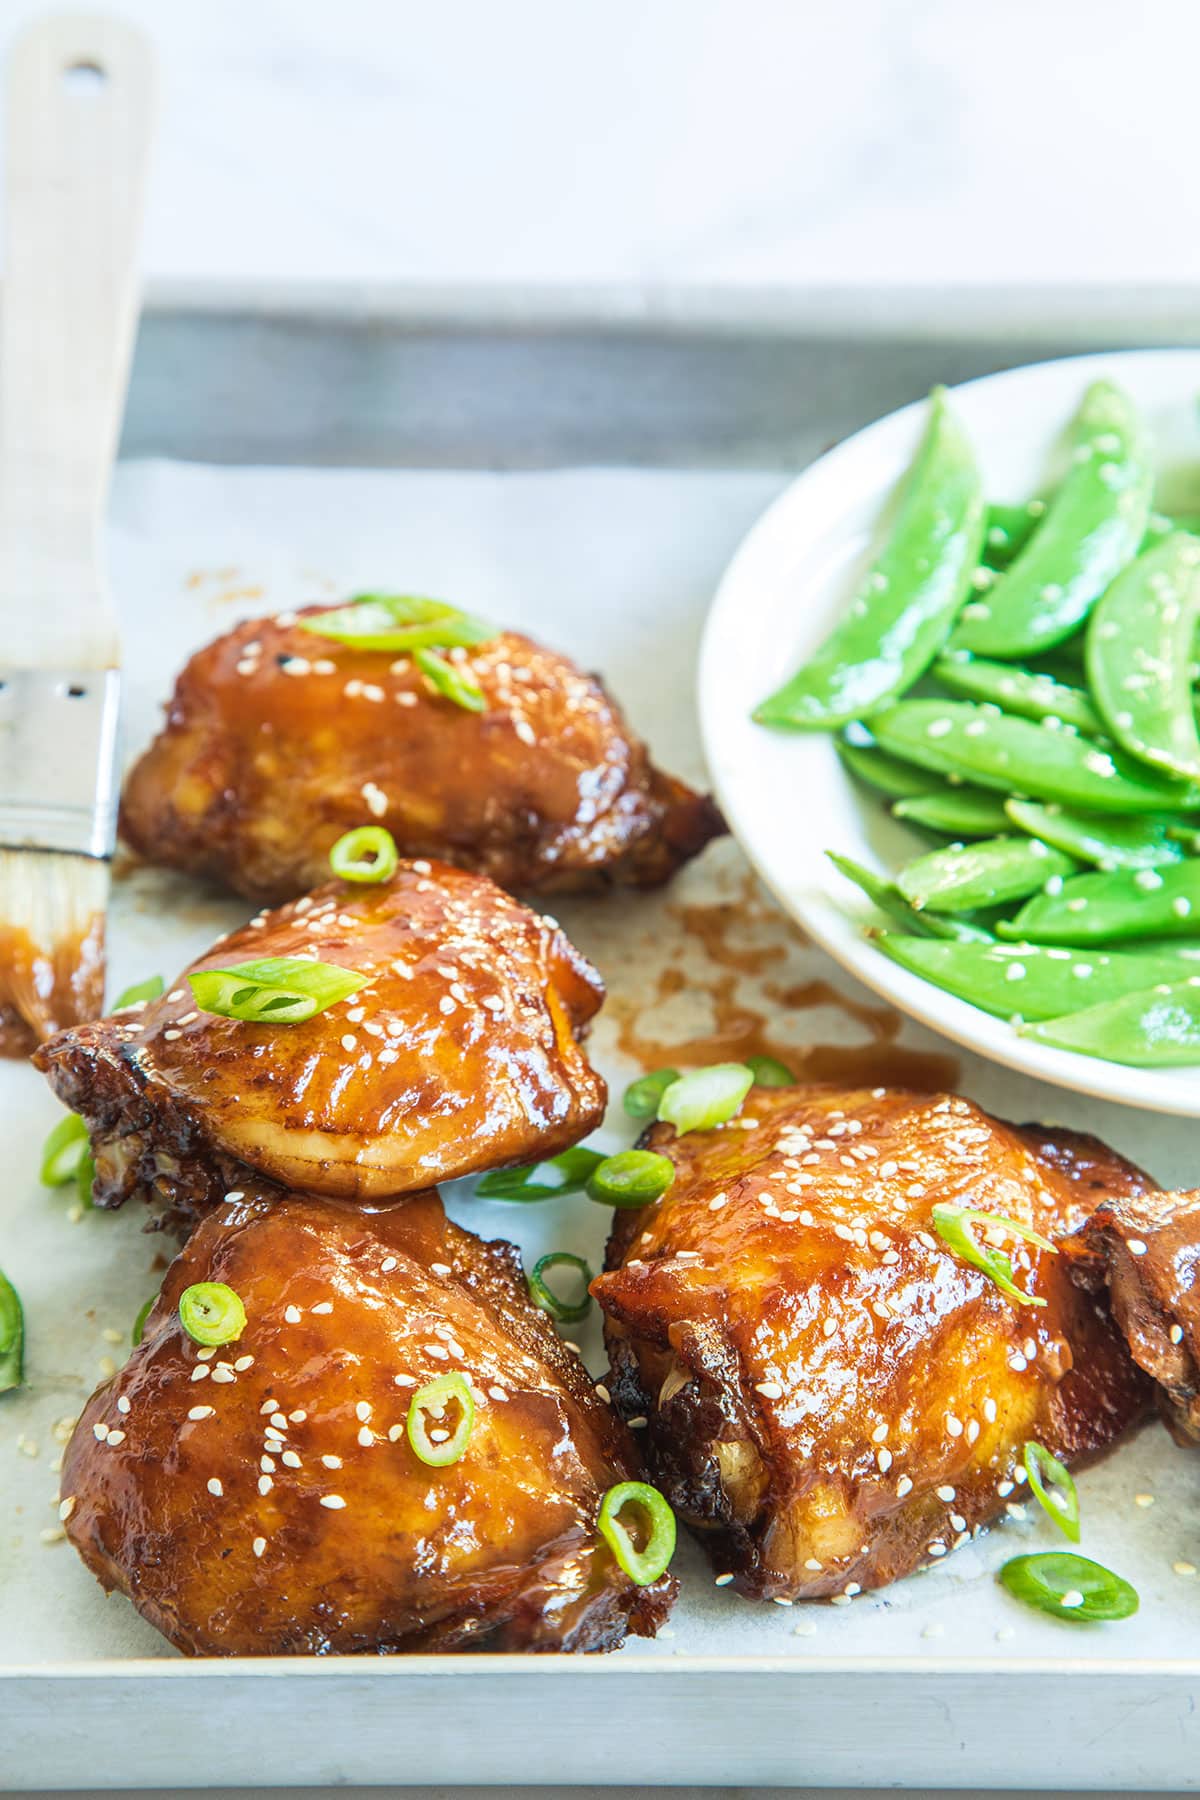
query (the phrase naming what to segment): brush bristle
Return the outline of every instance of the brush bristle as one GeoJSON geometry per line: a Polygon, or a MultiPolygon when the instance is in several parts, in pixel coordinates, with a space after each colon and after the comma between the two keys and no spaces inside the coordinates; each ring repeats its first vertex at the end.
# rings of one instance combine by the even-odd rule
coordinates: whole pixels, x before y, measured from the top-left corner
{"type": "Polygon", "coordinates": [[[105,911],[109,886],[109,864],[80,855],[44,851],[0,849],[0,1054],[23,1055],[61,1028],[98,1016],[103,1012],[105,911]]]}

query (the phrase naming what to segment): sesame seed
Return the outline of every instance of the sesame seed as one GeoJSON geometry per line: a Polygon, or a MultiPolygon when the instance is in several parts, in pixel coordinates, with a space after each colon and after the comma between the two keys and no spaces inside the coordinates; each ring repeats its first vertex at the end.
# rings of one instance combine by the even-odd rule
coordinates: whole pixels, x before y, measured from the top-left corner
{"type": "Polygon", "coordinates": [[[93,1434],[97,1441],[106,1441],[109,1434],[109,1428],[106,1423],[98,1421],[93,1424],[93,1434]]]}
{"type": "Polygon", "coordinates": [[[270,1474],[264,1474],[259,1477],[257,1486],[259,1494],[265,1496],[273,1489],[273,1482],[270,1474]]]}
{"type": "Polygon", "coordinates": [[[131,1410],[131,1402],[127,1395],[120,1395],[117,1401],[117,1410],[124,1415],[128,1415],[131,1410]]]}
{"type": "Polygon", "coordinates": [[[1065,1609],[1074,1609],[1084,1604],[1084,1595],[1078,1589],[1071,1589],[1063,1593],[1060,1599],[1060,1605],[1065,1609]]]}
{"type": "Polygon", "coordinates": [[[357,1440],[360,1446],[365,1447],[369,1447],[373,1445],[374,1441],[374,1434],[369,1426],[364,1425],[359,1431],[357,1435],[357,1440]]]}
{"type": "Polygon", "coordinates": [[[364,1401],[359,1401],[355,1407],[355,1413],[356,1417],[360,1422],[364,1422],[370,1418],[372,1410],[371,1403],[364,1401]]]}
{"type": "Polygon", "coordinates": [[[301,1313],[299,1308],[294,1305],[289,1305],[285,1308],[284,1315],[285,1321],[290,1324],[298,1324],[301,1320],[301,1313]]]}
{"type": "Polygon", "coordinates": [[[956,1491],[954,1486],[939,1486],[935,1491],[938,1499],[946,1503],[954,1502],[956,1495],[956,1491]]]}
{"type": "Polygon", "coordinates": [[[1171,1343],[1177,1345],[1182,1341],[1183,1335],[1183,1328],[1178,1324],[1174,1324],[1170,1327],[1168,1335],[1171,1343]]]}
{"type": "Polygon", "coordinates": [[[207,1482],[207,1489],[209,1493],[217,1497],[223,1497],[223,1486],[220,1479],[216,1477],[211,1477],[207,1482]]]}
{"type": "Polygon", "coordinates": [[[272,1416],[271,1425],[281,1432],[286,1431],[288,1421],[282,1412],[277,1412],[272,1416]]]}
{"type": "Polygon", "coordinates": [[[763,1397],[770,1399],[782,1399],[784,1389],[778,1382],[771,1380],[755,1383],[756,1389],[763,1397]]]}
{"type": "Polygon", "coordinates": [[[723,1587],[732,1583],[734,1579],[733,1573],[729,1572],[718,1575],[714,1580],[714,1585],[718,1587],[723,1587]]]}
{"type": "Polygon", "coordinates": [[[384,1259],[380,1265],[382,1273],[388,1273],[395,1269],[397,1265],[397,1258],[389,1256],[384,1259]]]}
{"type": "Polygon", "coordinates": [[[266,1545],[266,1539],[260,1535],[254,1538],[252,1546],[253,1553],[256,1558],[261,1558],[264,1552],[266,1545]]]}
{"type": "Polygon", "coordinates": [[[276,1469],[276,1462],[271,1456],[267,1455],[260,1456],[260,1469],[267,1473],[273,1473],[276,1469]]]}
{"type": "Polygon", "coordinates": [[[233,1365],[234,1370],[239,1373],[244,1372],[253,1366],[255,1359],[253,1355],[247,1354],[237,1359],[233,1365]]]}
{"type": "Polygon", "coordinates": [[[312,1313],[316,1315],[327,1315],[332,1313],[333,1309],[332,1302],[326,1301],[315,1304],[311,1309],[312,1313]]]}
{"type": "Polygon", "coordinates": [[[1127,1247],[1131,1254],[1139,1257],[1147,1253],[1148,1246],[1145,1241],[1135,1238],[1131,1238],[1127,1240],[1127,1247]]]}
{"type": "Polygon", "coordinates": [[[611,1404],[611,1394],[607,1387],[602,1383],[597,1382],[595,1386],[594,1390],[598,1397],[606,1404],[611,1404]]]}
{"type": "Polygon", "coordinates": [[[1144,1509],[1153,1505],[1155,1501],[1155,1497],[1149,1493],[1139,1493],[1134,1496],[1135,1505],[1144,1509]]]}
{"type": "Polygon", "coordinates": [[[946,1429],[949,1435],[956,1438],[962,1434],[963,1428],[961,1421],[953,1414],[947,1414],[945,1418],[946,1429]]]}
{"type": "Polygon", "coordinates": [[[226,1384],[236,1382],[236,1377],[231,1367],[226,1364],[219,1364],[212,1371],[212,1379],[215,1384],[226,1384]]]}
{"type": "Polygon", "coordinates": [[[897,1498],[903,1499],[911,1492],[914,1484],[909,1476],[903,1474],[898,1481],[896,1487],[896,1492],[897,1498]]]}
{"type": "Polygon", "coordinates": [[[1172,1564],[1173,1572],[1182,1577],[1190,1577],[1195,1575],[1197,1571],[1196,1565],[1188,1561],[1176,1561],[1172,1564]]]}
{"type": "Polygon", "coordinates": [[[325,1467],[331,1469],[342,1468],[342,1459],[338,1455],[330,1453],[326,1453],[321,1456],[320,1460],[325,1467]]]}
{"type": "Polygon", "coordinates": [[[892,1465],[893,1457],[891,1451],[885,1447],[879,1449],[876,1454],[877,1465],[881,1473],[886,1473],[892,1465]]]}
{"type": "Polygon", "coordinates": [[[330,1510],[340,1510],[345,1508],[346,1503],[343,1497],[337,1494],[329,1494],[320,1497],[319,1505],[330,1510]]]}
{"type": "Polygon", "coordinates": [[[298,1468],[302,1466],[301,1459],[295,1451],[289,1450],[285,1450],[282,1454],[281,1459],[285,1467],[298,1468]]]}
{"type": "Polygon", "coordinates": [[[197,1405],[188,1410],[187,1416],[188,1420],[198,1421],[213,1415],[215,1410],[211,1405],[197,1405]]]}

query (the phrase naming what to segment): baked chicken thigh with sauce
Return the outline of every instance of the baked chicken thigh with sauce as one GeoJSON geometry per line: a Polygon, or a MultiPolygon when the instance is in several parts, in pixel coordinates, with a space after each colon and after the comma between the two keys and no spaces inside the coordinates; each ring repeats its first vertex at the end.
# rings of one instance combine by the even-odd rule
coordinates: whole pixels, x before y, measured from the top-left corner
{"type": "Polygon", "coordinates": [[[389,828],[403,856],[431,856],[484,874],[518,893],[572,890],[607,882],[658,885],[725,828],[712,802],[658,770],[601,683],[558,655],[513,632],[452,652],[458,669],[477,685],[483,710],[467,710],[433,688],[411,658],[321,638],[297,623],[329,609],[244,622],[194,655],[179,676],[163,729],[126,780],[121,819],[123,837],[145,859],[218,881],[257,901],[273,903],[298,896],[324,879],[330,847],[346,831],[373,820],[389,828]]]}
{"type": "Polygon", "coordinates": [[[1045,1305],[1016,1304],[937,1235],[930,1214],[938,1201],[1005,1216],[1055,1240],[1078,1228],[1100,1200],[1146,1191],[1146,1178],[1091,1138],[1000,1124],[964,1099],[894,1090],[752,1089],[742,1115],[718,1130],[679,1135],[657,1124],[643,1141],[675,1163],[675,1183],[658,1203],[617,1217],[606,1270],[592,1286],[606,1314],[614,1400],[627,1416],[645,1415],[648,1474],[705,1544],[716,1568],[748,1595],[784,1599],[840,1598],[883,1585],[952,1550],[1012,1505],[1025,1442],[1031,1438],[1071,1466],[1101,1454],[1146,1412],[1151,1392],[1106,1311],[1072,1281],[1067,1259],[1001,1235],[1017,1284],[1045,1305]]]}
{"type": "Polygon", "coordinates": [[[483,877],[417,860],[376,886],[335,883],[252,921],[192,965],[191,973],[269,958],[312,958],[366,975],[366,986],[300,1023],[250,1022],[199,1010],[186,976],[160,999],[58,1034],[34,1058],[61,1100],[87,1121],[96,1167],[95,1202],[111,1208],[139,1192],[186,1225],[243,1183],[249,1168],[285,1187],[360,1200],[398,1195],[479,1170],[554,1155],[584,1137],[603,1117],[607,1091],[579,1043],[604,994],[598,975],[554,923],[531,912],[483,877]]]}
{"type": "Polygon", "coordinates": [[[675,1594],[671,1576],[635,1587],[596,1528],[605,1490],[637,1474],[631,1437],[528,1296],[516,1252],[506,1243],[485,1243],[447,1221],[435,1192],[371,1211],[304,1195],[260,1197],[251,1192],[206,1217],[171,1268],[131,1360],[87,1403],[65,1455],[60,1512],[69,1538],[103,1586],[127,1593],[138,1611],[184,1652],[212,1655],[467,1650],[608,1651],[630,1632],[653,1636],[675,1594]],[[246,1323],[237,1340],[204,1350],[182,1328],[180,1298],[195,1283],[223,1283],[242,1302],[246,1323]],[[474,1417],[452,1399],[430,1400],[420,1454],[405,1425],[415,1393],[456,1371],[467,1383],[474,1417]],[[432,1467],[439,1441],[456,1448],[466,1418],[467,1440],[456,1461],[432,1467]]]}

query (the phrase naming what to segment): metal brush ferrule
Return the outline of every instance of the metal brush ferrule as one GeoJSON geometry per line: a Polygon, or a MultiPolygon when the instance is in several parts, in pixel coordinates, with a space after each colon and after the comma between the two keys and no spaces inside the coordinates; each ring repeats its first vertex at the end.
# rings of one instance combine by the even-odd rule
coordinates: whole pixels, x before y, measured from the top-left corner
{"type": "Polygon", "coordinates": [[[6,669],[0,666],[0,847],[64,852],[108,859],[115,846],[118,799],[117,758],[120,676],[116,669],[6,669]]]}

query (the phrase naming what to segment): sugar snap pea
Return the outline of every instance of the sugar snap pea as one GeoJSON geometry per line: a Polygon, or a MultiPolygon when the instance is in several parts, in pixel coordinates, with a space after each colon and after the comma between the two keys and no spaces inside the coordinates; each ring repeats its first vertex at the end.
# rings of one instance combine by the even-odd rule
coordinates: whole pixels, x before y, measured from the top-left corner
{"type": "Polygon", "coordinates": [[[880,553],[857,592],[844,619],[797,674],[760,704],[753,715],[760,723],[793,728],[831,728],[862,717],[897,697],[923,673],[945,640],[970,586],[983,540],[984,506],[980,475],[970,443],[949,406],[943,389],[932,394],[927,427],[906,481],[896,520],[880,553]]]}
{"type": "Polygon", "coordinates": [[[1112,383],[1098,380],[1088,388],[1072,429],[1073,457],[1070,469],[1048,504],[1046,514],[1024,548],[983,598],[965,608],[951,643],[981,655],[1017,658],[1059,643],[1077,628],[1101,593],[1138,550],[1150,514],[1153,476],[1142,429],[1132,402],[1112,383]]]}
{"type": "Polygon", "coordinates": [[[849,858],[828,850],[826,856],[843,876],[857,886],[880,911],[903,925],[907,931],[919,934],[968,941],[994,942],[994,938],[988,930],[967,919],[959,917],[941,917],[936,914],[919,912],[910,905],[893,882],[849,858]]]}
{"type": "Polygon", "coordinates": [[[873,744],[854,741],[843,736],[836,741],[837,752],[844,765],[862,782],[891,798],[900,799],[924,795],[945,789],[944,780],[931,772],[888,755],[873,744]]]}
{"type": "Polygon", "coordinates": [[[1057,893],[1038,895],[1023,907],[1015,919],[998,926],[999,935],[1007,939],[1028,938],[1036,942],[1077,946],[1141,939],[1200,937],[1200,859],[1191,859],[1164,868],[1091,873],[1068,879],[1057,893]]]}
{"type": "Polygon", "coordinates": [[[1200,736],[1197,732],[1190,667],[1200,611],[1200,538],[1176,531],[1132,563],[1115,579],[1097,604],[1088,623],[1086,650],[1089,685],[1113,739],[1135,758],[1183,777],[1200,777],[1200,736]]]}
{"type": "Polygon", "coordinates": [[[1154,952],[1089,951],[1051,946],[973,943],[882,933],[873,942],[894,961],[937,986],[995,1015],[1032,1021],[1059,1017],[1078,1008],[1082,1000],[1107,1001],[1166,982],[1179,982],[1191,970],[1200,977],[1200,949],[1167,948],[1154,952]]]}
{"type": "Polygon", "coordinates": [[[1084,688],[1056,680],[1051,674],[1028,670],[1013,664],[972,657],[960,650],[941,656],[930,671],[950,691],[969,699],[993,703],[1006,712],[1037,720],[1052,717],[1091,736],[1103,731],[1102,721],[1084,688]]]}
{"type": "Polygon", "coordinates": [[[1192,810],[1200,805],[1200,788],[1143,768],[1069,730],[1056,730],[973,703],[911,700],[901,702],[872,718],[872,733],[882,748],[894,755],[983,786],[1096,811],[1132,813],[1192,810]]]}
{"type": "Polygon", "coordinates": [[[982,559],[985,565],[995,570],[1005,569],[1023,548],[1046,512],[1045,500],[1036,499],[1021,505],[991,503],[987,508],[982,559]]]}
{"type": "Polygon", "coordinates": [[[1122,1064],[1143,1067],[1180,1066],[1200,1062],[1200,974],[1181,982],[1159,985],[1049,1021],[1022,1027],[1022,1034],[1041,1043],[1122,1064]]]}
{"type": "Polygon", "coordinates": [[[924,828],[956,838],[991,837],[1006,830],[1008,822],[1003,801],[995,792],[963,785],[959,787],[946,786],[935,792],[900,800],[892,807],[893,815],[924,828]]]}
{"type": "Polygon", "coordinates": [[[1078,868],[1073,859],[1033,838],[1009,836],[992,838],[968,845],[953,845],[927,853],[908,864],[898,875],[896,884],[902,896],[919,912],[956,913],[1005,904],[1040,890],[1048,880],[1065,878],[1078,868]]]}
{"type": "Polygon", "coordinates": [[[1017,827],[1077,858],[1110,869],[1123,868],[1134,869],[1158,867],[1183,860],[1185,846],[1172,834],[1180,829],[1173,815],[1145,814],[1127,817],[1084,812],[1052,804],[1046,805],[1013,798],[1006,803],[1006,814],[1017,827]]]}

